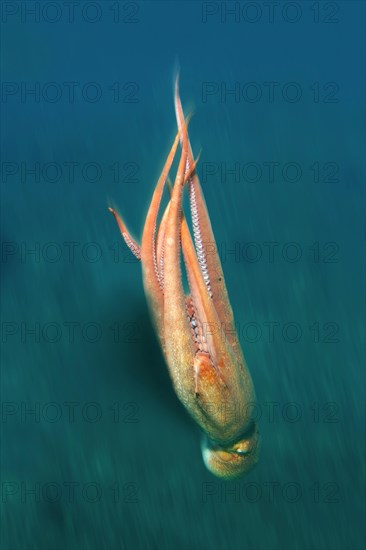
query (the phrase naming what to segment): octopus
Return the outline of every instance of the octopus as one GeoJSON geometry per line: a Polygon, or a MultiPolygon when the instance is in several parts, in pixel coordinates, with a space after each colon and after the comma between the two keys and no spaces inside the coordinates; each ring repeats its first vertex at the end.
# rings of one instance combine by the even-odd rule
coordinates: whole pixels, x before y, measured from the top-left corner
{"type": "Polygon", "coordinates": [[[252,380],[244,358],[237,334],[219,255],[204,197],[196,169],[198,160],[193,155],[188,133],[189,117],[185,119],[179,93],[179,79],[177,75],[174,87],[174,99],[177,127],[177,133],[155,188],[146,217],[140,245],[131,235],[117,210],[110,207],[126,245],[141,263],[144,289],[152,319],[176,395],[202,431],[202,455],[205,465],[212,474],[223,479],[234,479],[247,473],[258,462],[260,450],[260,435],[253,413],[255,405],[255,393],[252,380]],[[183,211],[183,195],[188,190],[191,221],[191,229],[183,211]],[[179,147],[180,155],[173,185],[168,177],[179,147]],[[168,204],[159,219],[159,214],[165,187],[169,192],[168,204]],[[182,267],[183,255],[189,292],[185,293],[182,267]]]}

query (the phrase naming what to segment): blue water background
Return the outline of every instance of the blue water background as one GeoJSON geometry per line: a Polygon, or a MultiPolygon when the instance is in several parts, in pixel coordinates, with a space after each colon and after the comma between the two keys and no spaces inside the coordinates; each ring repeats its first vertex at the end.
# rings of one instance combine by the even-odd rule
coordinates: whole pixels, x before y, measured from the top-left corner
{"type": "Polygon", "coordinates": [[[77,9],[74,23],[68,22],[64,6],[60,22],[10,16],[2,24],[2,80],[6,83],[56,83],[63,95],[55,102],[41,96],[39,102],[18,92],[2,98],[2,162],[12,163],[16,173],[9,176],[7,164],[2,173],[2,400],[8,404],[3,411],[2,487],[3,491],[1,547],[10,550],[50,549],[207,550],[268,549],[364,549],[364,430],[365,376],[363,351],[365,331],[364,206],[365,97],[364,10],[363,2],[337,2],[334,17],[326,3],[301,2],[301,19],[291,24],[280,10],[270,23],[264,3],[256,2],[263,14],[255,24],[244,19],[243,2],[238,20],[222,11],[234,3],[168,2],[140,2],[120,5],[120,22],[113,22],[113,2],[100,2],[101,20],[90,24],[77,9]],[[201,461],[199,433],[174,394],[149,318],[142,287],[140,265],[127,253],[107,207],[110,200],[119,206],[132,233],[139,239],[152,192],[176,130],[172,94],[173,73],[180,65],[182,98],[186,112],[195,111],[189,128],[195,154],[202,148],[199,169],[242,345],[257,390],[263,446],[260,463],[245,479],[228,483],[214,479],[201,461]],[[36,163],[62,166],[61,177],[52,183],[52,175],[21,176],[22,165],[29,168],[36,163]],[[237,180],[225,171],[237,162],[242,170],[250,162],[263,171],[257,182],[241,174],[237,180]],[[97,102],[84,99],[80,90],[95,81],[103,94],[97,102]],[[288,162],[300,165],[303,175],[293,183],[280,172],[288,162]],[[96,422],[87,421],[80,411],[91,401],[103,412],[96,422]],[[291,102],[281,93],[290,81],[301,88],[301,99],[291,102]],[[92,503],[81,492],[86,483],[96,483],[103,493],[92,503]],[[92,183],[93,167],[86,177],[81,170],[88,163],[98,163],[102,176],[92,183]],[[50,483],[62,489],[55,502],[41,491],[50,483]],[[66,482],[79,483],[73,503],[66,497],[66,482]],[[268,180],[265,162],[279,163],[273,183],[268,180]],[[240,100],[215,91],[239,85],[240,100]],[[40,483],[40,502],[21,491],[40,483]],[[80,329],[93,322],[102,333],[93,343],[93,326],[84,336],[80,329]],[[75,102],[69,100],[64,82],[76,82],[75,102]],[[41,408],[40,418],[22,413],[24,406],[41,408]],[[76,402],[75,421],[70,421],[65,403],[76,402]],[[268,82],[277,82],[273,101],[268,100],[268,82]],[[40,328],[36,337],[21,331],[38,323],[40,328]],[[73,182],[64,163],[77,162],[73,182]],[[263,94],[257,102],[244,94],[257,89],[263,94]],[[76,243],[74,260],[69,259],[67,243],[76,243]],[[65,323],[77,323],[73,342],[65,323]],[[314,181],[313,163],[320,165],[320,181],[314,181]],[[266,243],[276,243],[271,261],[266,243]],[[49,418],[61,408],[62,417],[53,422],[49,418]],[[208,82],[216,93],[205,97],[208,82]],[[115,101],[116,81],[120,87],[119,101],[115,101]],[[313,21],[318,4],[320,21],[313,21]],[[23,251],[40,247],[35,255],[23,251]],[[290,341],[300,326],[297,342],[290,341]],[[205,9],[216,11],[205,19],[205,9]],[[336,175],[327,179],[335,165],[336,175]]]}

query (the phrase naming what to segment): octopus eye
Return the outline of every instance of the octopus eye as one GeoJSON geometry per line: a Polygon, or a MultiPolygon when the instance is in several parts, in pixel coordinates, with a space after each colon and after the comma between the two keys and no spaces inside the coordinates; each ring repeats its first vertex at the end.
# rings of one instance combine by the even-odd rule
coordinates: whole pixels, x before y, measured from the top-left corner
{"type": "Polygon", "coordinates": [[[246,432],[244,436],[229,449],[239,455],[246,455],[253,451],[253,446],[257,440],[256,436],[257,428],[254,422],[250,426],[250,427],[246,432]]]}
{"type": "Polygon", "coordinates": [[[241,455],[247,455],[251,450],[249,441],[245,441],[245,442],[240,443],[240,445],[234,449],[233,449],[236,454],[241,455]]]}

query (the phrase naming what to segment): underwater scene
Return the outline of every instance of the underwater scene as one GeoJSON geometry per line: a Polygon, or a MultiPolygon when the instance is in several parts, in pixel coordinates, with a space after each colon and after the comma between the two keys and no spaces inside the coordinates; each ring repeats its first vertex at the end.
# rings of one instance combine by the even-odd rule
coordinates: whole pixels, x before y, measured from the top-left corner
{"type": "Polygon", "coordinates": [[[365,3],[356,1],[79,1],[2,1],[1,7],[1,499],[0,548],[13,550],[363,550],[365,543],[365,3]]]}

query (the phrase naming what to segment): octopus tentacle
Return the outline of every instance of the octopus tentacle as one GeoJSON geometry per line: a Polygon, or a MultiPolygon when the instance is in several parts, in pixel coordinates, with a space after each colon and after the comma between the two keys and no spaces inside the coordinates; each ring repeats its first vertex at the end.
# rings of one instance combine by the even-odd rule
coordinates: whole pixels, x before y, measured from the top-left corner
{"type": "Polygon", "coordinates": [[[183,120],[182,125],[182,151],[171,197],[165,231],[164,258],[164,329],[166,345],[166,354],[168,366],[176,391],[181,400],[188,408],[191,401],[193,392],[194,382],[192,367],[195,351],[186,314],[186,303],[181,276],[180,256],[181,246],[181,228],[182,198],[187,154],[188,140],[186,124],[183,120]]]}
{"type": "Polygon", "coordinates": [[[148,298],[150,308],[157,330],[163,350],[165,350],[164,325],[163,321],[164,313],[164,301],[162,289],[162,284],[157,257],[156,244],[155,236],[156,232],[157,218],[166,180],[171,167],[178,147],[181,130],[178,131],[155,188],[150,206],[147,215],[142,238],[141,251],[141,255],[143,271],[143,281],[145,292],[148,298]]]}
{"type": "MultiPolygon", "coordinates": [[[[195,171],[189,181],[190,202],[192,222],[197,255],[208,293],[212,298],[219,317],[227,333],[227,338],[238,353],[242,352],[234,328],[234,319],[232,309],[229,300],[222,268],[205,200],[198,177],[195,171]]],[[[184,115],[179,94],[179,75],[177,75],[175,82],[175,91],[174,95],[175,109],[178,128],[181,126],[184,115]]],[[[188,163],[187,169],[192,164],[193,160],[193,155],[190,143],[189,142],[187,159],[188,163]]]]}
{"type": "Polygon", "coordinates": [[[115,209],[109,206],[109,211],[113,214],[116,220],[120,230],[122,236],[126,244],[131,251],[138,260],[141,260],[141,248],[139,244],[132,238],[129,232],[126,227],[126,226],[121,217],[115,209]]]}

